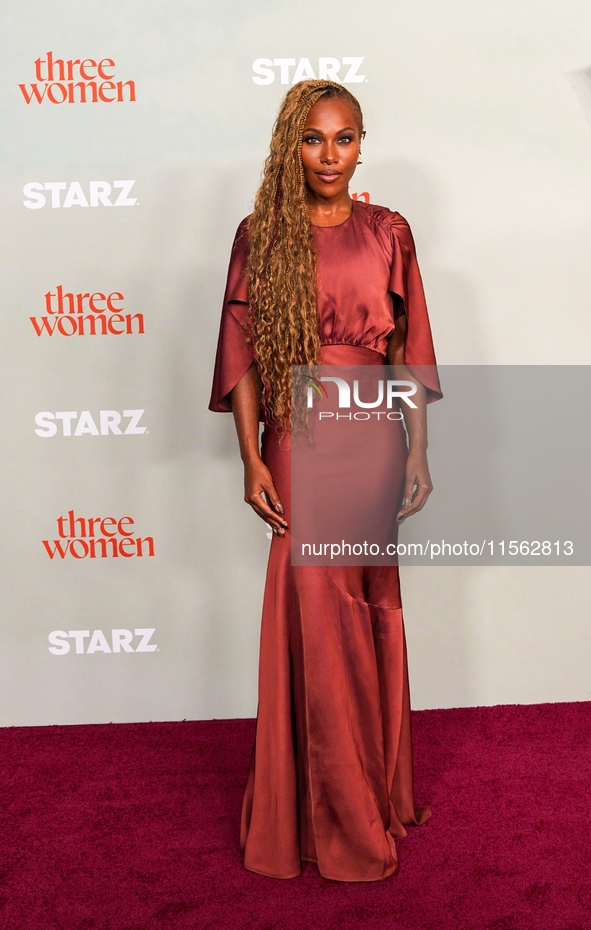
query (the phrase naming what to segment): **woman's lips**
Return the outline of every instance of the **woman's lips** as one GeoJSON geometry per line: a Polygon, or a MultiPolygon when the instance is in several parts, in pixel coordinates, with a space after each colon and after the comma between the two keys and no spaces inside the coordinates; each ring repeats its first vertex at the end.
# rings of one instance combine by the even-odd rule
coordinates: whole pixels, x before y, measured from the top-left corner
{"type": "Polygon", "coordinates": [[[339,172],[319,172],[317,176],[325,183],[331,183],[337,180],[341,176],[339,172]]]}

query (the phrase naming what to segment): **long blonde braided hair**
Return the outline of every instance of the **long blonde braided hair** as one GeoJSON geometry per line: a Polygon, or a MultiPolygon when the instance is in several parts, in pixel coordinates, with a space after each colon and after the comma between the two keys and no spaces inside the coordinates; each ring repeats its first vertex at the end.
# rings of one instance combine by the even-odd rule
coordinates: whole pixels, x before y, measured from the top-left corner
{"type": "Polygon", "coordinates": [[[306,186],[301,154],[304,127],[309,110],[322,97],[343,97],[357,117],[361,131],[363,127],[362,112],[357,99],[339,83],[321,80],[307,80],[294,85],[286,94],[274,125],[269,154],[264,165],[263,174],[249,222],[249,250],[248,265],[250,333],[256,360],[264,387],[265,417],[283,433],[289,429],[291,414],[291,365],[317,366],[319,360],[320,343],[318,330],[316,281],[317,260],[308,208],[306,186]]]}

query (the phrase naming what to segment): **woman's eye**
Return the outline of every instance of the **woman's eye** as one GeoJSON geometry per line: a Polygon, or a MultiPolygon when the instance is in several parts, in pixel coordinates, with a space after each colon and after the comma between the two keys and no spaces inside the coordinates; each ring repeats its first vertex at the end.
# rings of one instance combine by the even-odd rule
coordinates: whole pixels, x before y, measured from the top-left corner
{"type": "Polygon", "coordinates": [[[339,143],[343,143],[348,144],[352,142],[353,141],[353,137],[349,136],[344,136],[339,139],[339,143]]]}
{"type": "Polygon", "coordinates": [[[309,143],[319,143],[319,138],[314,136],[304,137],[304,142],[309,143]]]}

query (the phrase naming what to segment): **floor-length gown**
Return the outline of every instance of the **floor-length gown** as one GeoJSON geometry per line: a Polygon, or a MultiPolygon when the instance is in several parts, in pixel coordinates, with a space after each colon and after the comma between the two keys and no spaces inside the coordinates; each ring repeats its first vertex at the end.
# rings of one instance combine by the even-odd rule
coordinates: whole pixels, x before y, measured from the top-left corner
{"type": "MultiPolygon", "coordinates": [[[[272,538],[263,603],[259,674],[259,704],[255,744],[243,805],[241,839],[246,868],[281,879],[299,875],[302,860],[315,861],[323,877],[345,881],[367,881],[385,878],[397,869],[395,839],[406,835],[405,825],[424,823],[430,812],[414,805],[409,688],[398,570],[392,566],[291,566],[289,535],[272,538]]],[[[427,388],[428,401],[441,397],[435,366],[435,361],[426,306],[412,236],[406,220],[386,208],[354,201],[351,216],[337,227],[313,227],[318,259],[318,309],[322,365],[384,365],[388,339],[401,312],[407,315],[405,361],[427,388]]],[[[226,288],[210,410],[230,411],[229,393],[254,360],[247,334],[247,223],[243,220],[236,234],[226,288]]],[[[262,454],[291,524],[289,437],[280,444],[276,432],[267,426],[262,439],[262,454]]]]}

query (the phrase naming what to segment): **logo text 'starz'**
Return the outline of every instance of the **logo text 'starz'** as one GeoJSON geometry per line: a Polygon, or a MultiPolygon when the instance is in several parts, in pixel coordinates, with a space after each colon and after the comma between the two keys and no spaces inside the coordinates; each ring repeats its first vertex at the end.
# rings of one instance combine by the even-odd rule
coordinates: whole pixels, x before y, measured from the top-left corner
{"type": "Polygon", "coordinates": [[[150,641],[155,633],[155,628],[138,628],[133,631],[125,629],[111,629],[109,638],[99,629],[92,631],[83,629],[66,631],[56,629],[48,634],[49,652],[54,655],[61,656],[68,654],[72,649],[72,645],[76,646],[73,651],[77,655],[85,654],[104,653],[152,653],[157,651],[159,647],[150,641]]]}
{"type": "Polygon", "coordinates": [[[260,85],[271,85],[279,75],[281,84],[295,84],[301,81],[319,78],[346,84],[365,82],[366,78],[364,74],[359,74],[359,69],[364,61],[364,57],[344,57],[340,59],[332,57],[319,57],[316,70],[313,66],[309,58],[303,57],[296,62],[296,58],[258,58],[253,63],[253,83],[260,85]],[[342,65],[344,73],[340,72],[342,65]]]}
{"type": "Polygon", "coordinates": [[[125,207],[137,205],[137,198],[129,196],[136,180],[116,180],[111,183],[103,180],[89,182],[85,190],[79,181],[68,182],[64,181],[36,182],[30,182],[24,185],[23,190],[25,197],[23,201],[24,206],[32,211],[45,207],[48,201],[47,191],[50,195],[49,201],[52,208],[93,207],[125,207]],[[65,195],[62,200],[62,191],[66,191],[65,195]],[[120,192],[115,195],[116,190],[120,192]]]}
{"type": "Polygon", "coordinates": [[[146,426],[139,425],[145,409],[132,409],[121,412],[113,410],[100,410],[94,418],[89,411],[82,411],[79,416],[76,411],[39,412],[35,417],[36,428],[34,433],[43,438],[50,438],[58,435],[58,424],[61,424],[60,436],[71,437],[79,437],[87,434],[94,436],[125,435],[141,435],[146,433],[146,426]],[[123,418],[129,420],[127,424],[122,422],[123,418]]]}

